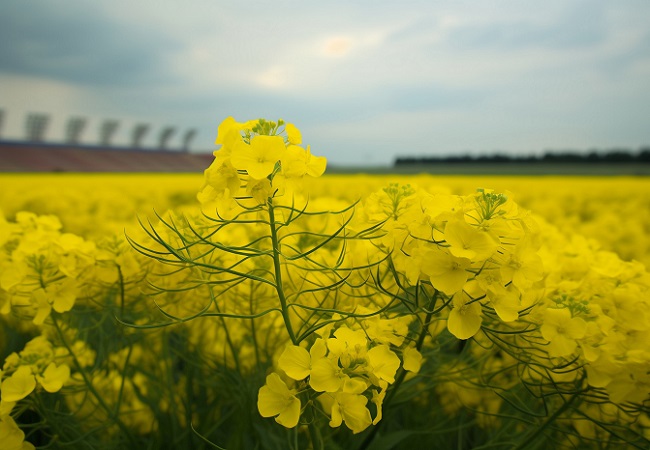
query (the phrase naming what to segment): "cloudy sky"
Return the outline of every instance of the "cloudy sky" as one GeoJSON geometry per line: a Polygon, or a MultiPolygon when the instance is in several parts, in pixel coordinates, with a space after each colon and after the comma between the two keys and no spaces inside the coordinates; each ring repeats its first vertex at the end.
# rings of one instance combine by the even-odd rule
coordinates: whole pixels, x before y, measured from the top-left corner
{"type": "MultiPolygon", "coordinates": [[[[192,151],[211,150],[219,121],[230,115],[241,121],[259,117],[282,118],[298,125],[313,153],[327,156],[331,164],[391,164],[396,155],[412,155],[505,152],[529,154],[551,149],[637,148],[650,144],[650,4],[647,0],[451,1],[285,1],[155,0],[3,0],[0,10],[0,105],[5,117],[0,137],[23,138],[26,113],[41,112],[53,115],[45,138],[61,142],[69,116],[86,116],[89,120],[82,141],[96,143],[101,121],[116,117],[122,122],[115,142],[126,144],[133,126],[141,122],[152,124],[144,145],[154,145],[158,133],[165,125],[198,129],[192,151]]],[[[176,135],[171,146],[180,146],[180,135],[176,135]]]]}

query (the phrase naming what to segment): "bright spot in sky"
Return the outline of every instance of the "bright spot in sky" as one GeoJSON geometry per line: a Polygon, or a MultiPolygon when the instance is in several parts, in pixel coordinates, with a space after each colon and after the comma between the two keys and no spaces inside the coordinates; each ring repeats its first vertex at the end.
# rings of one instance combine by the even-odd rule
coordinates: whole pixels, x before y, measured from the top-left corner
{"type": "Polygon", "coordinates": [[[338,57],[345,56],[351,50],[352,44],[352,39],[345,37],[332,37],[326,41],[323,49],[326,56],[334,57],[338,57]]]}

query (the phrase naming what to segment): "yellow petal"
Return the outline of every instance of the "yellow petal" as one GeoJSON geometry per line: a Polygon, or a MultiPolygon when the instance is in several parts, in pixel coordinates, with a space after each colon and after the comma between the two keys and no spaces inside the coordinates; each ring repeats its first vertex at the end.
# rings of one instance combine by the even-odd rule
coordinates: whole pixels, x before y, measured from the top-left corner
{"type": "Polygon", "coordinates": [[[215,145],[223,144],[225,146],[233,144],[235,140],[239,137],[239,131],[242,127],[242,124],[237,122],[232,116],[229,116],[221,122],[221,123],[218,127],[218,131],[217,136],[215,141],[215,145]]]}
{"type": "Polygon", "coordinates": [[[62,388],[63,384],[67,382],[70,376],[70,370],[68,366],[64,364],[57,367],[55,363],[51,362],[47,367],[43,373],[43,377],[39,376],[38,380],[41,385],[46,391],[51,393],[59,391],[62,388]]]}
{"type": "Polygon", "coordinates": [[[266,385],[260,388],[258,395],[258,410],[263,417],[270,417],[277,416],[275,420],[282,425],[289,428],[295,427],[299,420],[301,405],[299,400],[276,373],[270,373],[266,379],[266,385]]]}
{"type": "Polygon", "coordinates": [[[443,250],[435,249],[436,250],[427,251],[423,256],[421,269],[424,274],[428,275],[434,288],[448,295],[452,295],[461,290],[467,281],[469,274],[466,270],[471,264],[470,259],[456,257],[443,250]]]}
{"type": "Polygon", "coordinates": [[[340,369],[333,360],[326,358],[322,358],[312,362],[312,367],[309,384],[316,392],[334,392],[338,391],[342,383],[342,380],[339,375],[340,369]]]}
{"type": "Polygon", "coordinates": [[[13,418],[7,415],[7,416],[0,417],[0,438],[2,442],[2,448],[6,450],[30,450],[35,448],[31,443],[24,441],[25,435],[15,422],[13,418]]]}
{"type": "Polygon", "coordinates": [[[420,352],[416,348],[412,347],[407,347],[403,353],[403,369],[415,373],[419,372],[422,364],[423,358],[420,352]]]}
{"type": "Polygon", "coordinates": [[[29,395],[33,391],[36,386],[36,381],[29,366],[20,366],[14,373],[13,375],[2,382],[1,390],[2,402],[15,402],[21,400],[29,395]]]}
{"type": "MultiPolygon", "coordinates": [[[[363,431],[372,424],[372,420],[370,412],[366,406],[368,400],[366,397],[359,395],[341,393],[336,396],[340,408],[340,412],[347,427],[351,429],[355,434],[363,431]]],[[[334,407],[332,416],[334,418],[334,407]]]]}
{"type": "Polygon", "coordinates": [[[282,369],[289,377],[295,380],[302,380],[309,376],[310,371],[311,360],[309,352],[305,349],[301,347],[292,345],[286,347],[278,361],[278,367],[282,369]]]}
{"type": "Polygon", "coordinates": [[[307,151],[309,156],[307,162],[307,174],[313,177],[320,177],[324,173],[326,169],[327,161],[325,157],[311,155],[310,151],[308,146],[307,151]]]}
{"type": "Polygon", "coordinates": [[[26,276],[26,272],[21,265],[15,264],[3,268],[2,273],[0,276],[0,286],[3,290],[8,291],[13,287],[21,283],[26,276]]]}
{"type": "Polygon", "coordinates": [[[299,421],[300,414],[301,408],[301,404],[299,398],[293,397],[290,403],[276,418],[276,422],[282,425],[287,428],[292,428],[296,427],[299,421]]]}
{"type": "Polygon", "coordinates": [[[476,334],[479,330],[482,322],[481,310],[479,302],[454,307],[449,315],[447,325],[449,332],[451,333],[459,339],[468,339],[476,334]]]}
{"type": "Polygon", "coordinates": [[[388,382],[389,383],[393,383],[395,374],[400,365],[400,361],[396,354],[390,350],[387,345],[380,345],[370,349],[367,353],[367,357],[373,374],[379,378],[388,382]]]}
{"type": "Polygon", "coordinates": [[[298,128],[294,125],[290,123],[285,124],[285,129],[287,133],[288,140],[290,144],[298,145],[302,143],[302,137],[300,132],[298,128]]]}

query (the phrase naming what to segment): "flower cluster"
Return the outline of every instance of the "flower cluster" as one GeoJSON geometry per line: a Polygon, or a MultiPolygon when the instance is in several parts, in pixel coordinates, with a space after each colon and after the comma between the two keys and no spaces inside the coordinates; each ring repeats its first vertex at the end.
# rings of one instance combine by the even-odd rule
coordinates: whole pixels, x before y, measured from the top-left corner
{"type": "Polygon", "coordinates": [[[521,209],[505,195],[481,190],[474,195],[464,197],[447,194],[430,194],[421,190],[393,185],[369,197],[363,205],[367,223],[380,224],[384,234],[376,245],[390,255],[401,285],[414,286],[421,282],[427,282],[442,295],[450,299],[447,325],[450,332],[459,339],[469,339],[478,332],[484,320],[513,322],[530,306],[535,292],[535,284],[543,278],[543,263],[537,252],[539,246],[537,226],[526,211],[521,209]]]}
{"type": "Polygon", "coordinates": [[[572,362],[586,368],[587,381],[592,387],[605,389],[611,401],[617,404],[629,402],[640,404],[647,400],[650,389],[650,374],[648,370],[650,352],[646,344],[650,331],[650,275],[640,263],[623,261],[613,253],[598,250],[588,241],[578,236],[567,237],[551,227],[545,226],[547,244],[541,249],[544,258],[552,269],[546,278],[546,292],[536,316],[540,323],[541,334],[548,343],[547,347],[550,357],[572,362]]]}
{"type": "Polygon", "coordinates": [[[215,160],[205,172],[205,184],[198,196],[200,203],[222,202],[235,198],[245,197],[252,198],[255,202],[263,204],[279,191],[283,192],[285,188],[294,189],[305,176],[318,177],[324,173],[326,164],[325,158],[312,155],[308,145],[306,149],[300,146],[302,139],[301,133],[293,124],[282,121],[272,122],[261,119],[240,123],[230,116],[220,124],[215,144],[222,147],[214,152],[215,160]]]}
{"type": "Polygon", "coordinates": [[[33,339],[26,344],[23,350],[17,353],[13,353],[6,358],[2,370],[1,398],[0,409],[9,412],[15,403],[25,398],[35,389],[37,385],[46,391],[52,393],[59,391],[70,378],[70,366],[64,360],[69,354],[66,348],[58,347],[53,347],[52,343],[44,336],[40,336],[33,339]]]}
{"type": "Polygon", "coordinates": [[[367,320],[359,320],[350,327],[341,323],[335,330],[333,326],[324,327],[309,348],[288,344],[277,361],[277,370],[287,376],[293,386],[291,390],[276,371],[267,376],[266,383],[259,391],[258,408],[262,417],[274,417],[277,422],[290,429],[298,425],[300,416],[308,405],[319,410],[330,418],[329,425],[337,428],[343,423],[355,433],[361,432],[372,424],[376,424],[382,419],[382,403],[389,385],[395,383],[395,377],[400,366],[411,373],[417,373],[421,367],[422,355],[414,346],[403,345],[408,331],[409,317],[382,319],[376,316],[367,320]],[[367,405],[369,400],[374,406],[374,419],[367,405]],[[297,394],[307,399],[303,408],[297,394]],[[402,355],[401,361],[397,353],[402,355]]]}
{"type": "Polygon", "coordinates": [[[3,443],[3,448],[28,450],[35,448],[30,443],[25,441],[25,434],[16,424],[11,414],[17,403],[22,401],[35,391],[44,391],[48,393],[57,393],[70,379],[70,354],[67,348],[54,346],[47,337],[41,335],[29,341],[20,352],[14,352],[7,356],[0,372],[0,439],[3,443]]]}
{"type": "Polygon", "coordinates": [[[38,216],[32,213],[23,212],[16,215],[16,224],[4,223],[4,249],[8,254],[0,263],[2,267],[2,274],[0,278],[0,291],[1,313],[7,315],[14,309],[16,314],[32,318],[34,324],[41,325],[53,310],[60,313],[68,311],[73,307],[78,296],[79,286],[89,279],[95,264],[95,244],[72,234],[60,232],[61,224],[55,216],[38,216]]]}

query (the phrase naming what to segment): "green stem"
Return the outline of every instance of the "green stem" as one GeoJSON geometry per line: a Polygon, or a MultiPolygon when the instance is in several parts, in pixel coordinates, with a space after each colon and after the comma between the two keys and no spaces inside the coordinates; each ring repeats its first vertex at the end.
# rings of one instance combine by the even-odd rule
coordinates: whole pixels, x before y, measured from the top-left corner
{"type": "Polygon", "coordinates": [[[112,411],[103,398],[96,390],[89,379],[78,360],[75,354],[72,350],[67,342],[54,314],[49,317],[51,317],[58,334],[63,344],[68,351],[72,358],[75,366],[77,370],[82,377],[90,393],[94,396],[98,403],[105,411],[109,419],[113,420],[134,447],[138,446],[137,442],[126,425],[119,419],[119,411],[112,411]]]}
{"type": "Polygon", "coordinates": [[[120,297],[120,319],[124,319],[125,297],[125,291],[123,274],[119,265],[117,265],[118,275],[119,279],[120,297]]]}
{"type": "Polygon", "coordinates": [[[535,443],[535,440],[565,411],[566,411],[579,396],[582,391],[578,390],[556,411],[540,426],[523,439],[519,445],[514,450],[521,450],[529,447],[531,443],[535,443]]]}
{"type": "Polygon", "coordinates": [[[291,322],[287,305],[287,301],[283,290],[282,275],[279,246],[273,205],[271,197],[268,200],[268,207],[272,246],[272,254],[274,266],[275,278],[275,287],[281,306],[281,313],[288,333],[291,340],[294,345],[298,344],[291,322]]]}
{"type": "Polygon", "coordinates": [[[322,437],[318,428],[316,425],[315,421],[312,420],[308,426],[309,433],[312,445],[313,450],[324,450],[324,445],[322,437]]]}

